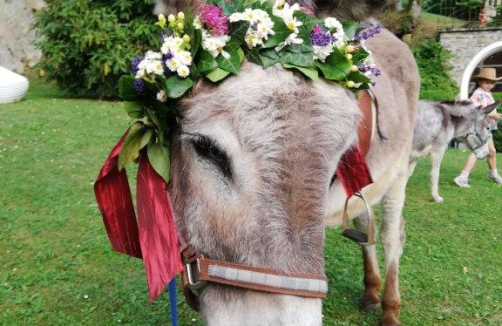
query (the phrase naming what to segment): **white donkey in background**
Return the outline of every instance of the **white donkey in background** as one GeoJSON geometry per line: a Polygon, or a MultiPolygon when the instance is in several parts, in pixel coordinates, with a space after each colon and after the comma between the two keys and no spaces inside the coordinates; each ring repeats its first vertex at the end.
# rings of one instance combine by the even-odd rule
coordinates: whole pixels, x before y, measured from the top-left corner
{"type": "Polygon", "coordinates": [[[432,165],[430,174],[431,182],[431,196],[435,202],[442,203],[443,199],[438,192],[438,187],[440,168],[443,157],[448,145],[453,138],[462,138],[467,145],[475,154],[478,159],[484,159],[488,154],[488,148],[486,143],[491,135],[485,125],[485,120],[488,114],[496,108],[501,102],[497,102],[484,108],[479,108],[469,100],[464,101],[439,102],[425,101],[419,101],[418,112],[415,122],[413,144],[412,150],[410,156],[408,176],[412,175],[418,159],[423,156],[429,156],[432,165]]]}

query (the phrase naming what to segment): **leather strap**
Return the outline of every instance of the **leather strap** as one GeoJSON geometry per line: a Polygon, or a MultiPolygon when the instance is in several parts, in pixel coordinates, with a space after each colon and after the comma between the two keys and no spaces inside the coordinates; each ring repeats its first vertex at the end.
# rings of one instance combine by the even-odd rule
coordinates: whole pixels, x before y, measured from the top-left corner
{"type": "Polygon", "coordinates": [[[197,295],[201,288],[208,282],[222,284],[230,286],[264,292],[313,298],[325,298],[327,293],[327,283],[325,277],[322,275],[303,273],[287,273],[268,268],[258,267],[204,258],[201,254],[194,251],[191,246],[186,246],[182,251],[182,256],[185,262],[184,269],[182,273],[182,281],[185,295],[187,302],[197,312],[199,307],[198,302],[197,295]]]}

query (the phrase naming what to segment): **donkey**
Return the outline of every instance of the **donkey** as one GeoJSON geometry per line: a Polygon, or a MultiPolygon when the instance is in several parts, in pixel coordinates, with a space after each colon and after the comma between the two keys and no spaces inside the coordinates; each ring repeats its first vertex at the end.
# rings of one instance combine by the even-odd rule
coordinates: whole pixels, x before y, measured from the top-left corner
{"type": "MultiPolygon", "coordinates": [[[[313,81],[277,66],[266,69],[246,61],[240,73],[216,85],[200,80],[189,96],[179,103],[183,118],[172,141],[170,193],[180,235],[196,250],[209,258],[292,273],[324,274],[324,227],[340,225],[346,195],[339,181],[333,177],[340,158],[357,140],[357,129],[361,116],[356,97],[336,83],[321,80],[313,81]]],[[[402,216],[407,178],[408,159],[412,144],[414,121],[418,102],[419,80],[417,67],[409,48],[386,29],[366,43],[382,72],[373,90],[379,104],[379,127],[387,138],[373,137],[366,157],[374,182],[362,190],[371,205],[382,202],[383,216],[380,234],[385,253],[385,287],[382,300],[382,325],[389,326],[399,325],[400,296],[398,288],[399,263],[404,241],[404,224],[402,216]]],[[[199,292],[201,316],[207,325],[300,325],[322,325],[322,299],[266,293],[211,283],[207,283],[199,292]]],[[[376,249],[374,245],[363,247],[365,289],[361,298],[362,307],[373,312],[380,303],[379,293],[381,279],[377,260],[376,249]]],[[[384,1],[323,2],[318,14],[363,20],[384,5],[384,1]]],[[[350,200],[348,212],[359,230],[366,232],[368,227],[365,207],[361,202],[350,200]]],[[[161,6],[178,9],[199,4],[183,0],[158,1],[161,6]]],[[[315,8],[316,2],[300,1],[301,6],[315,8]]]]}
{"type": "Polygon", "coordinates": [[[478,159],[484,159],[488,154],[488,149],[486,143],[491,135],[485,125],[485,119],[500,103],[498,102],[484,108],[480,108],[470,101],[449,101],[443,102],[419,101],[417,117],[415,121],[413,143],[412,151],[410,153],[408,176],[411,177],[415,168],[418,159],[423,156],[429,156],[432,164],[430,174],[431,182],[431,195],[434,201],[438,203],[442,203],[443,199],[439,194],[438,189],[439,175],[441,163],[445,152],[450,142],[453,138],[467,138],[465,142],[468,146],[475,154],[478,159]]]}

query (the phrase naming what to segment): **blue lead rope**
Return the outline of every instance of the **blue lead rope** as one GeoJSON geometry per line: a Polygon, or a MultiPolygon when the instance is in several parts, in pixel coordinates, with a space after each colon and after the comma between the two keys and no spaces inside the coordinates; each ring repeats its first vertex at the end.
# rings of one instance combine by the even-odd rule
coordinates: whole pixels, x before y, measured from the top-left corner
{"type": "Polygon", "coordinates": [[[168,289],[169,288],[170,307],[171,307],[170,311],[171,315],[171,325],[174,326],[178,326],[178,315],[177,310],[176,289],[176,279],[174,278],[170,281],[168,289]]]}

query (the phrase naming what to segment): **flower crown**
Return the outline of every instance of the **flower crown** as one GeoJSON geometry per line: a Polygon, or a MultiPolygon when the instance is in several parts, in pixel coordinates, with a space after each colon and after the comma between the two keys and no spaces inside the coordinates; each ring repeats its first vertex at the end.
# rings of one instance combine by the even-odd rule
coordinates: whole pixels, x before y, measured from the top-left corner
{"type": "Polygon", "coordinates": [[[176,101],[190,90],[198,78],[205,77],[213,82],[219,82],[231,74],[238,74],[244,59],[267,68],[278,63],[287,69],[296,70],[312,80],[318,80],[319,76],[335,82],[355,92],[369,88],[371,75],[377,76],[381,73],[374,64],[369,50],[365,48],[364,41],[382,30],[379,23],[364,29],[354,22],[341,23],[332,16],[321,20],[314,17],[311,11],[296,4],[290,5],[281,0],[251,3],[248,7],[244,5],[245,0],[238,0],[228,4],[221,0],[211,0],[199,7],[195,15],[188,11],[168,16],[160,15],[157,24],[161,30],[162,44],[159,51],[149,51],[143,56],[132,61],[132,75],[122,77],[119,82],[119,92],[129,116],[135,120],[130,129],[119,157],[119,170],[138,158],[141,150],[147,146],[148,158],[157,172],[168,182],[169,178],[169,138],[176,124],[176,118],[181,116],[176,108],[176,101]]]}

